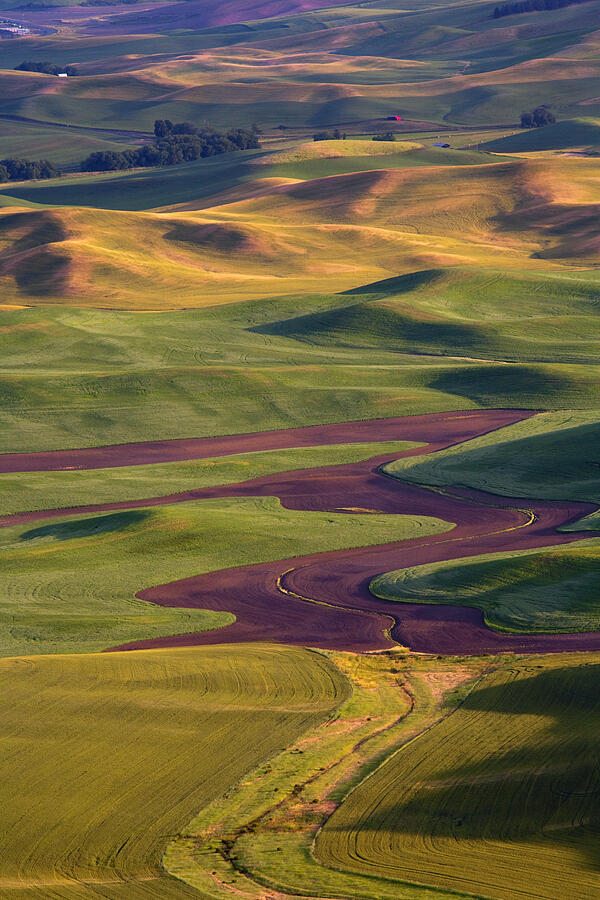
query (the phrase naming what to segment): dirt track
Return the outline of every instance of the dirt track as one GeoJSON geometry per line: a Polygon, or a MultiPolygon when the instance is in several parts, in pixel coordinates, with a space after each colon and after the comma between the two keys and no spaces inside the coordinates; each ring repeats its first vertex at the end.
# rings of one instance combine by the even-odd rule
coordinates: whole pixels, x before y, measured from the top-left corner
{"type": "MultiPolygon", "coordinates": [[[[508,636],[485,627],[481,611],[463,607],[394,603],[373,598],[368,589],[371,579],[380,573],[405,566],[495,552],[565,544],[581,539],[583,535],[557,533],[556,528],[589,512],[595,507],[583,503],[517,500],[469,491],[467,496],[443,494],[396,481],[377,472],[380,464],[390,459],[390,454],[354,464],[299,471],[162,497],[67,510],[26,513],[0,519],[2,525],[70,514],[216,497],[277,496],[285,507],[300,510],[329,510],[343,512],[358,508],[388,513],[430,515],[456,524],[450,532],[391,544],[319,554],[197,576],[139,592],[138,597],[163,606],[225,610],[235,613],[237,622],[221,630],[130,643],[118,649],[263,640],[347,650],[378,650],[400,643],[418,651],[447,654],[600,650],[600,633],[508,636]]],[[[10,457],[10,471],[19,471],[19,458],[27,471],[36,468],[83,468],[185,458],[198,458],[257,449],[390,439],[425,440],[430,445],[401,455],[425,454],[521,419],[532,414],[508,410],[470,412],[346,424],[239,436],[10,457]]]]}

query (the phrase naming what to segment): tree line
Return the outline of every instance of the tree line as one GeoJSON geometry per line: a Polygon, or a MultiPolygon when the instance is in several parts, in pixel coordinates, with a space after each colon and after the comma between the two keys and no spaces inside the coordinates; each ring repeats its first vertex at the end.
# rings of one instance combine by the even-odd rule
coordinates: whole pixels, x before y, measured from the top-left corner
{"type": "MultiPolygon", "coordinates": [[[[260,147],[257,135],[260,131],[256,125],[251,130],[237,129],[222,133],[206,129],[201,131],[190,123],[173,124],[167,120],[157,120],[155,124],[155,141],[137,148],[123,151],[98,151],[92,153],[79,164],[80,171],[92,172],[121,170],[137,167],[169,166],[237,150],[256,149],[260,147]]],[[[58,168],[46,159],[35,161],[17,158],[0,159],[0,182],[53,178],[61,174],[58,168]]]]}
{"type": "Polygon", "coordinates": [[[510,15],[519,14],[536,11],[547,11],[554,10],[590,1],[588,0],[517,0],[517,2],[506,3],[495,7],[493,14],[493,18],[499,18],[510,15]]]}
{"type": "Polygon", "coordinates": [[[347,135],[336,128],[333,132],[329,131],[323,131],[313,134],[313,141],[315,142],[333,140],[346,140],[347,135]]]}
{"type": "Polygon", "coordinates": [[[52,163],[45,159],[34,161],[17,158],[5,158],[0,161],[0,182],[13,181],[21,181],[35,179],[46,179],[58,176],[60,172],[52,163]]]}
{"type": "Polygon", "coordinates": [[[169,166],[238,150],[255,149],[260,147],[256,130],[237,129],[223,133],[207,130],[200,131],[190,123],[172,123],[168,120],[156,120],[154,128],[155,140],[150,144],[145,144],[138,148],[121,151],[95,151],[83,160],[80,167],[81,171],[111,171],[142,167],[169,166]]]}
{"type": "MultiPolygon", "coordinates": [[[[327,131],[318,132],[313,135],[313,142],[336,140],[346,140],[348,135],[344,132],[343,134],[337,127],[333,132],[327,131]]],[[[374,135],[372,138],[373,141],[396,141],[396,136],[394,132],[389,131],[374,135]]]]}
{"type": "Polygon", "coordinates": [[[27,71],[53,75],[64,73],[70,76],[78,75],[76,67],[69,65],[62,67],[48,61],[37,62],[35,61],[24,61],[14,68],[17,71],[27,71]]]}

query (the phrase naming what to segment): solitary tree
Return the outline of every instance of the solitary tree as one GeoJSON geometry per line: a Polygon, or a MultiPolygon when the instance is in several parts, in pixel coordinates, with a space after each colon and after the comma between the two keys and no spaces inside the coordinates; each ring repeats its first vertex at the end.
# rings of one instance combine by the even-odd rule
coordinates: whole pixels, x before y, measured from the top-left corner
{"type": "Polygon", "coordinates": [[[556,121],[554,114],[545,106],[540,106],[533,110],[533,123],[535,127],[542,127],[546,125],[554,124],[556,121]]]}
{"type": "Polygon", "coordinates": [[[526,111],[521,113],[520,122],[522,128],[529,128],[533,127],[533,116],[531,112],[526,111]]]}
{"type": "Polygon", "coordinates": [[[154,133],[157,138],[161,138],[166,137],[172,132],[173,128],[173,123],[169,120],[164,120],[156,119],[154,125],[154,133]]]}

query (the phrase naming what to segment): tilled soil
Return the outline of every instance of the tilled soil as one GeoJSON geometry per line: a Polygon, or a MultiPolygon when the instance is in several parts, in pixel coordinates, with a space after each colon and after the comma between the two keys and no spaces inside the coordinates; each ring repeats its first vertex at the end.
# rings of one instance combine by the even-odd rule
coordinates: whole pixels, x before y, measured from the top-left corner
{"type": "MultiPolygon", "coordinates": [[[[482,611],[468,607],[399,603],[375,598],[368,589],[372,579],[383,572],[415,565],[494,552],[504,552],[571,543],[591,534],[559,533],[557,528],[590,512],[596,507],[581,503],[515,499],[459,489],[442,492],[401,482],[383,475],[378,467],[391,459],[389,454],[357,463],[277,474],[243,482],[141,500],[13,515],[0,519],[0,526],[72,514],[223,497],[276,496],[286,508],[352,514],[352,510],[371,510],[383,513],[437,517],[455,525],[446,533],[376,546],[322,553],[206,574],[141,591],[137,597],[163,606],[230,611],[237,617],[232,625],[214,631],[133,642],[114,649],[124,650],[248,641],[270,641],[340,650],[376,651],[402,644],[414,651],[442,654],[600,650],[600,633],[515,635],[498,633],[484,624],[482,611]]],[[[207,457],[267,449],[380,440],[421,440],[429,444],[393,457],[429,453],[533,415],[527,411],[483,410],[320,426],[256,434],[127,445],[102,448],[0,457],[0,471],[23,471],[127,465],[207,457]]]]}

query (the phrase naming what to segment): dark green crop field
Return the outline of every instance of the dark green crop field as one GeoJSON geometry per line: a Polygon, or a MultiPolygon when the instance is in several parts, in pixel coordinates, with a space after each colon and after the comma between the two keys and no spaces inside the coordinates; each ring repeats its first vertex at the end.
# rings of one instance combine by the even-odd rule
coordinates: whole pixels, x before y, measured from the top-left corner
{"type": "Polygon", "coordinates": [[[476,606],[484,611],[486,624],[500,630],[525,633],[594,631],[600,630],[600,546],[597,541],[570,547],[538,552],[532,551],[522,554],[481,556],[473,560],[461,560],[416,567],[379,576],[371,585],[372,593],[391,600],[476,606]]]}
{"type": "Polygon", "coordinates": [[[599,501],[597,472],[600,460],[598,412],[567,411],[543,414],[493,434],[478,438],[461,448],[449,448],[424,461],[397,461],[386,467],[387,472],[402,479],[434,485],[460,484],[508,496],[599,501]]]}

